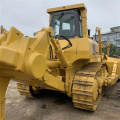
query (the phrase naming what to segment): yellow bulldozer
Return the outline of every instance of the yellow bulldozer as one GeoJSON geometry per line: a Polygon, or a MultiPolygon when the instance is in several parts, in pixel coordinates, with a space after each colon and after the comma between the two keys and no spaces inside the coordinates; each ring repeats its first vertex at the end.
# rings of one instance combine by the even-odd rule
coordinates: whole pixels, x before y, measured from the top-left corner
{"type": "Polygon", "coordinates": [[[10,80],[17,81],[17,88],[21,95],[28,97],[36,97],[40,94],[42,89],[46,89],[58,91],[67,94],[67,96],[72,97],[72,101],[75,107],[78,108],[93,111],[96,109],[104,90],[106,86],[110,85],[114,85],[120,77],[120,60],[115,58],[111,58],[107,56],[102,53],[102,49],[100,28],[97,28],[99,39],[99,41],[92,40],[88,35],[87,20],[87,8],[83,3],[74,5],[60,7],[48,9],[46,12],[50,14],[49,23],[49,28],[43,28],[33,37],[24,37],[24,34],[20,32],[20,31],[13,27],[8,31],[3,28],[0,37],[0,104],[0,120],[5,120],[4,108],[5,102],[5,94],[10,80]]]}

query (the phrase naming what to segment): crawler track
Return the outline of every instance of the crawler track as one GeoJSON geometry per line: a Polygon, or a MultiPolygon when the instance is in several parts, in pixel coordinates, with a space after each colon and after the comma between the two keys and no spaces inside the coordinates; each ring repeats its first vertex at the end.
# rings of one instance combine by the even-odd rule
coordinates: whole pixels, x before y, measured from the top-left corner
{"type": "Polygon", "coordinates": [[[101,63],[90,63],[88,64],[81,69],[80,71],[76,72],[73,82],[72,93],[73,102],[75,107],[78,108],[84,109],[87,110],[94,111],[96,109],[102,95],[103,88],[105,79],[105,73],[107,72],[106,69],[105,64],[101,63]],[[100,86],[100,81],[103,81],[103,84],[101,85],[100,86]],[[101,70],[102,76],[100,73],[101,70]],[[103,71],[103,67],[105,68],[103,71]],[[104,77],[103,75],[104,73],[104,77]]]}
{"type": "Polygon", "coordinates": [[[22,95],[26,97],[32,98],[36,98],[40,95],[41,91],[41,89],[28,85],[26,85],[22,83],[17,83],[17,88],[21,96],[22,95]]]}

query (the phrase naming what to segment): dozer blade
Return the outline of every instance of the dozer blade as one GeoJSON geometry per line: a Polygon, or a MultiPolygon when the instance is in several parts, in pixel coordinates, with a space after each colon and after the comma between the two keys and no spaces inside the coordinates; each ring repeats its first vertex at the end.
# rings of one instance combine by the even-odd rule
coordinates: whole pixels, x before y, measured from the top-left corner
{"type": "Polygon", "coordinates": [[[5,100],[5,95],[8,85],[8,84],[10,80],[9,78],[1,77],[0,78],[0,104],[1,102],[0,107],[0,120],[6,120],[4,110],[5,103],[6,99],[5,100]]]}

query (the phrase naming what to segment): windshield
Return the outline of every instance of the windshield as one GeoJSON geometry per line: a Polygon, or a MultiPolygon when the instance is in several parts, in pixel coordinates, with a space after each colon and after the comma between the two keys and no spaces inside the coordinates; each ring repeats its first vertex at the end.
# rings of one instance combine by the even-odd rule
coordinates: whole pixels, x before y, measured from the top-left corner
{"type": "Polygon", "coordinates": [[[75,25],[74,18],[74,14],[66,14],[62,13],[58,15],[54,15],[53,17],[51,26],[53,27],[54,31],[54,36],[58,35],[69,36],[67,37],[72,36],[75,34],[75,25]]]}

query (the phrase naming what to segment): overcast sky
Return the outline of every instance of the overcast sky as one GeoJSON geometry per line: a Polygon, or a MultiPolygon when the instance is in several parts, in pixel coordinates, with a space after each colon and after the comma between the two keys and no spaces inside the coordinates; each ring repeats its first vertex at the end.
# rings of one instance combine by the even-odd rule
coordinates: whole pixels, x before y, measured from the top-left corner
{"type": "Polygon", "coordinates": [[[33,36],[33,33],[39,30],[43,27],[48,27],[49,25],[49,14],[46,13],[47,9],[50,8],[63,6],[68,5],[76,4],[81,3],[85,3],[85,4],[87,7],[87,18],[88,28],[91,29],[91,34],[92,36],[95,32],[95,30],[96,26],[101,27],[102,31],[102,33],[111,31],[109,29],[109,28],[117,26],[120,26],[120,0],[0,0],[0,24],[4,26],[8,31],[12,25],[13,26],[15,27],[23,33],[24,33],[25,36],[33,36]]]}

